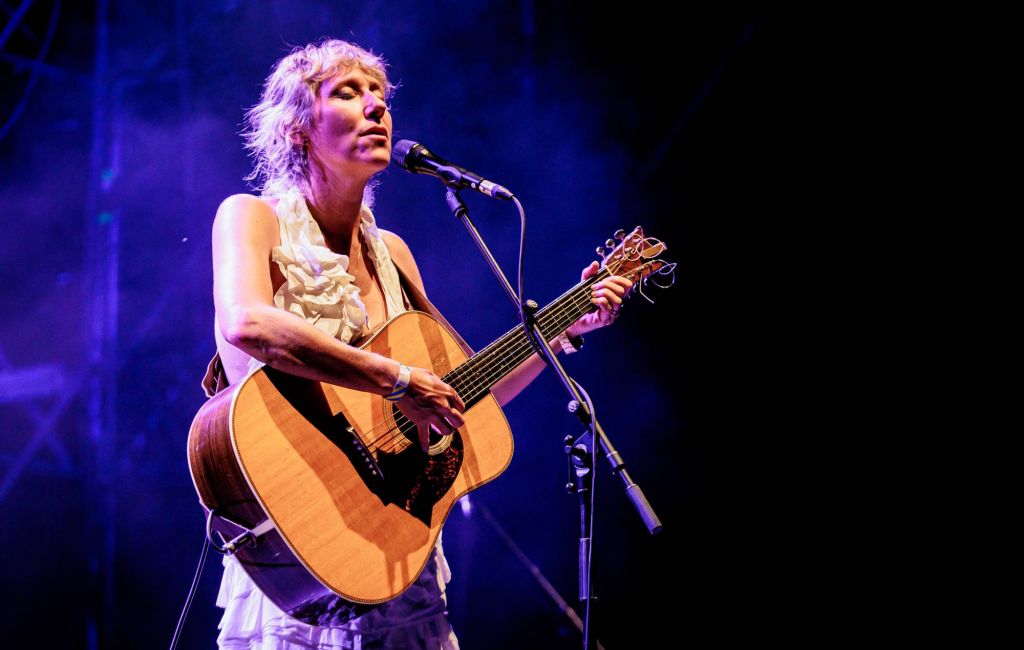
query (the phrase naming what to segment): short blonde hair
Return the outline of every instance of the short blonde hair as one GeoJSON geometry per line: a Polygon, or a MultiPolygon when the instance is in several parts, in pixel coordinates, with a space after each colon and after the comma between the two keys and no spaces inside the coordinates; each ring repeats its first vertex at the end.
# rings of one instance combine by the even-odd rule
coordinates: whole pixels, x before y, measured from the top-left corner
{"type": "MultiPolygon", "coordinates": [[[[296,187],[305,195],[309,188],[309,159],[289,136],[313,126],[317,96],[323,81],[346,69],[358,68],[378,81],[385,90],[385,98],[390,99],[395,88],[387,79],[385,62],[381,57],[354,44],[336,39],[324,39],[301,47],[297,47],[276,63],[265,82],[260,102],[246,112],[243,134],[246,148],[254,158],[254,169],[245,180],[256,181],[255,186],[264,196],[282,194],[296,187]]],[[[368,184],[366,200],[372,198],[371,188],[368,184]]]]}

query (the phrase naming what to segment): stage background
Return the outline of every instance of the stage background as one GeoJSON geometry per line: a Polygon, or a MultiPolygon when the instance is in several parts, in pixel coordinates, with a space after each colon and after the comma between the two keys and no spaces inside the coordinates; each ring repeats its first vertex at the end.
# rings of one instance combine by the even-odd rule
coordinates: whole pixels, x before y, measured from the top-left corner
{"type": "MultiPolygon", "coordinates": [[[[677,263],[674,287],[631,299],[615,327],[586,336],[585,350],[563,362],[594,399],[597,415],[664,524],[664,533],[650,537],[604,462],[598,467],[595,552],[596,634],[608,649],[676,645],[712,634],[721,641],[801,617],[779,604],[790,550],[813,542],[786,529],[777,483],[788,480],[772,463],[787,436],[788,416],[771,411],[761,396],[777,378],[756,351],[773,348],[785,305],[772,269],[792,263],[772,247],[795,227],[791,199],[805,181],[786,158],[793,155],[794,76],[779,26],[751,12],[712,13],[677,7],[674,18],[638,5],[604,12],[591,3],[486,2],[168,1],[8,3],[0,67],[0,204],[3,208],[0,365],[0,506],[4,639],[58,636],[60,648],[166,648],[188,591],[203,538],[203,521],[184,456],[190,419],[205,399],[198,384],[214,348],[210,258],[210,223],[222,198],[249,189],[243,179],[250,167],[237,133],[272,64],[292,47],[327,35],[351,40],[385,55],[398,90],[393,101],[395,139],[411,139],[512,189],[527,208],[526,294],[544,305],[571,285],[613,231],[638,226],[669,245],[666,258],[677,263]]],[[[513,464],[498,480],[471,494],[472,514],[453,511],[444,532],[454,576],[449,588],[451,618],[464,648],[579,648],[579,635],[483,516],[484,507],[567,601],[576,603],[577,501],[563,490],[568,473],[561,439],[582,432],[553,376],[546,374],[505,410],[517,440],[513,464]]],[[[438,181],[391,168],[382,174],[375,213],[381,226],[400,233],[416,255],[429,295],[471,345],[480,348],[515,325],[515,313],[462,226],[450,216],[438,181]]],[[[511,205],[467,194],[472,217],[509,277],[514,277],[520,223],[511,205]]],[[[211,554],[184,631],[181,648],[212,648],[220,612],[215,606],[221,557],[211,554]]]]}

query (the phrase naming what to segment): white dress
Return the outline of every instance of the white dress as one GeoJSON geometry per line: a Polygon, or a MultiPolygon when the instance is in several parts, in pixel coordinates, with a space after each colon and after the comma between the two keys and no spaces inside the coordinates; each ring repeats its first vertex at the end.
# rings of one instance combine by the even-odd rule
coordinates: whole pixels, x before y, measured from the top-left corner
{"type": "MultiPolygon", "coordinates": [[[[234,556],[226,556],[217,605],[225,609],[217,641],[219,648],[253,650],[343,649],[347,650],[400,649],[458,650],[458,642],[447,618],[445,586],[451,576],[439,539],[434,553],[416,582],[399,597],[339,626],[324,627],[310,626],[286,615],[259,591],[234,556]]],[[[279,221],[281,244],[273,250],[273,258],[287,279],[274,296],[275,305],[302,317],[329,335],[347,343],[367,332],[367,315],[353,276],[348,273],[349,256],[336,254],[327,247],[321,231],[301,195],[295,190],[279,198],[276,210],[279,221]]],[[[399,277],[369,209],[363,206],[360,227],[383,287],[389,319],[405,310],[399,277]]],[[[251,360],[250,372],[260,367],[260,362],[251,360]]]]}

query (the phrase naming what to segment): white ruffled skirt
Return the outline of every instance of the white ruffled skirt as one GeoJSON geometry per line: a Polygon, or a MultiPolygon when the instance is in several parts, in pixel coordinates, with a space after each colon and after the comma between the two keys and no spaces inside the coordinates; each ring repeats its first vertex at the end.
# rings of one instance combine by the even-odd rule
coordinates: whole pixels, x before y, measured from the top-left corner
{"type": "Polygon", "coordinates": [[[451,576],[439,540],[435,552],[414,584],[399,597],[339,626],[321,627],[308,625],[288,616],[261,593],[233,556],[225,556],[223,576],[217,602],[225,611],[219,626],[218,647],[233,650],[388,650],[392,649],[459,650],[458,641],[447,618],[445,587],[451,576]]]}

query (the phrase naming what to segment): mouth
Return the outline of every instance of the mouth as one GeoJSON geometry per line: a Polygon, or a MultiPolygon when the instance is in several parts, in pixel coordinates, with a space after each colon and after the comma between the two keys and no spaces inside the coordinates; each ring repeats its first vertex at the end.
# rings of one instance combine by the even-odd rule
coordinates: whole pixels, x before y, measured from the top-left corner
{"type": "Polygon", "coordinates": [[[360,134],[362,137],[371,136],[380,136],[386,138],[388,137],[388,133],[387,129],[381,126],[371,127],[371,128],[364,131],[360,134]]]}

